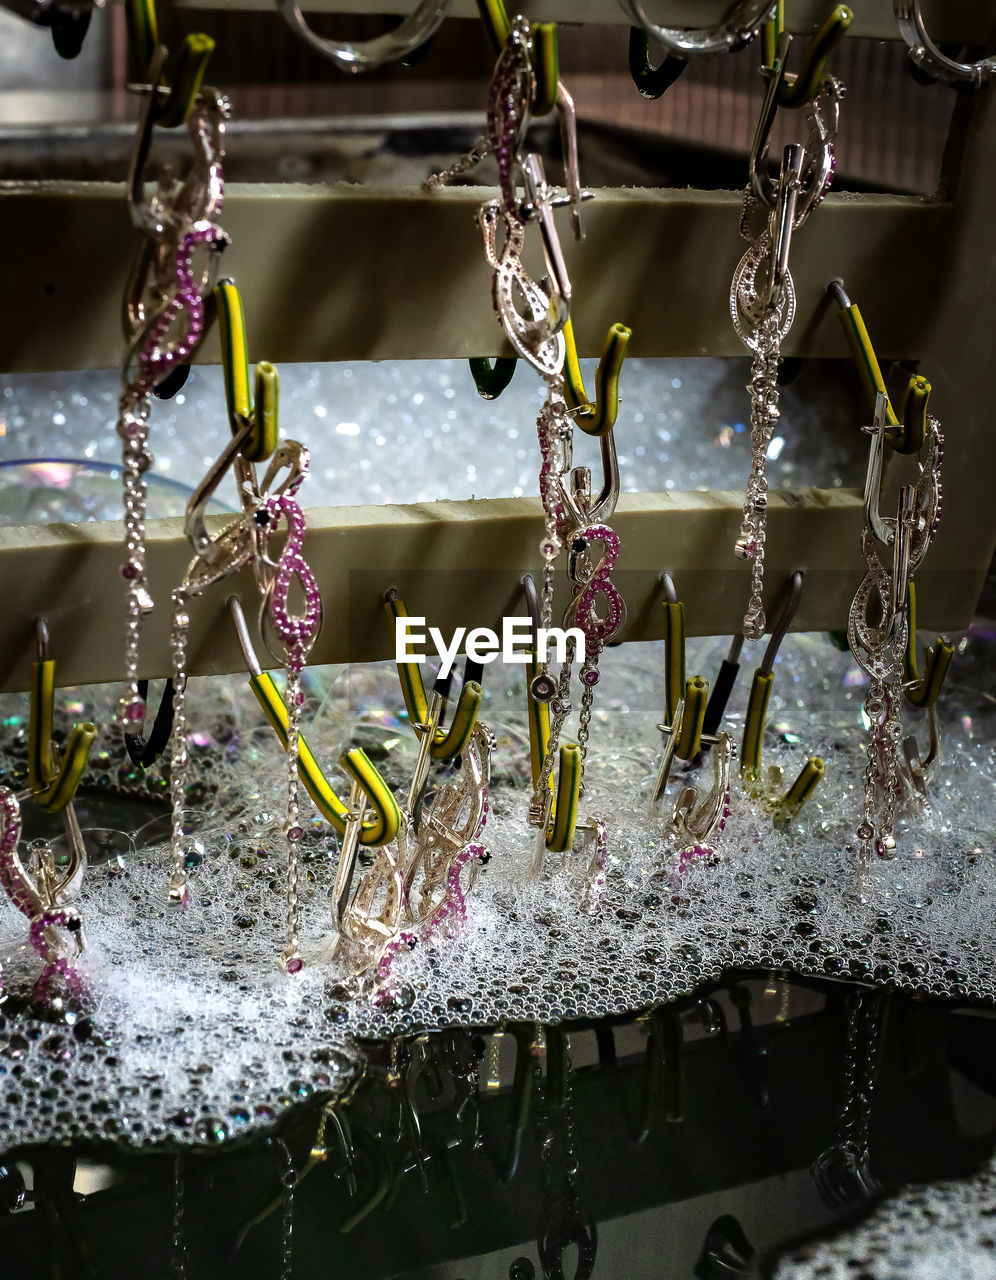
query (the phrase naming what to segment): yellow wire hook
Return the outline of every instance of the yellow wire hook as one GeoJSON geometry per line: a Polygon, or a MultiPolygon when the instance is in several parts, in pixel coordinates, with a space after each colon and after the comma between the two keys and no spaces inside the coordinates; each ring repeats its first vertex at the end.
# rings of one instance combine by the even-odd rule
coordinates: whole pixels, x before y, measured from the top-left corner
{"type": "Polygon", "coordinates": [[[853,20],[853,12],[846,5],[836,5],[807,45],[797,74],[786,73],[784,57],[776,70],[778,42],[784,30],[784,2],[780,0],[774,18],[765,24],[763,34],[764,64],[778,75],[777,105],[787,108],[798,108],[811,102],[818,91],[823,78],[826,64],[837,45],[846,34],[853,20]]]}
{"type": "Polygon", "coordinates": [[[955,646],[942,635],[926,652],[924,671],[921,677],[918,664],[917,619],[916,591],[914,582],[910,580],[907,590],[908,635],[904,663],[905,671],[904,694],[909,704],[922,708],[930,708],[936,704],[953,657],[955,646]]]}
{"type": "Polygon", "coordinates": [[[903,397],[901,417],[897,415],[886,390],[884,378],[872,342],[857,304],[851,301],[840,278],[828,284],[828,292],[837,304],[839,318],[869,402],[873,408],[879,394],[886,395],[886,442],[893,451],[904,454],[918,453],[922,446],[926,430],[928,404],[932,384],[918,373],[911,376],[903,397]]]}
{"type": "MultiPolygon", "coordinates": [[[[200,91],[207,65],[215,46],[214,39],[202,33],[194,33],[186,35],[168,78],[168,89],[158,83],[151,85],[151,91],[157,98],[152,107],[151,118],[160,126],[170,128],[178,126],[186,120],[200,91]]],[[[125,10],[129,41],[140,75],[148,81],[161,44],[154,0],[126,0],[125,10]]]]}
{"type": "MultiPolygon", "coordinates": [[[[566,852],[572,849],[577,825],[581,782],[581,755],[578,743],[562,743],[559,750],[556,786],[552,775],[547,779],[550,794],[548,819],[546,824],[545,847],[551,852],[566,852]]],[[[550,711],[548,703],[539,701],[532,696],[528,685],[541,669],[537,654],[531,650],[529,657],[527,688],[527,708],[532,776],[534,789],[539,785],[543,762],[549,750],[550,736],[550,711]]]]}
{"type": "MultiPolygon", "coordinates": [[[[401,821],[398,804],[388,785],[362,749],[353,748],[340,755],[339,765],[360,787],[373,813],[372,818],[364,818],[359,840],[363,846],[374,847],[389,843],[397,837],[401,821]]],[[[228,601],[250,676],[250,686],[285,751],[288,746],[289,725],[286,705],[270,674],[262,671],[252,646],[241,602],[234,594],[228,601]]],[[[298,774],[305,789],[320,813],[340,836],[344,836],[351,809],[341,801],[318,764],[305,738],[302,734],[298,740],[298,774]]]]}
{"type": "Polygon", "coordinates": [[[263,462],[272,455],[278,444],[279,375],[276,366],[262,360],[256,364],[254,404],[250,394],[248,343],[244,309],[240,293],[233,280],[225,278],[214,287],[213,294],[218,325],[227,405],[232,435],[247,431],[240,453],[249,462],[263,462]]]}
{"type": "MultiPolygon", "coordinates": [[[[551,773],[547,784],[549,799],[543,798],[548,807],[544,833],[545,848],[551,852],[568,852],[573,848],[578,818],[582,772],[580,747],[575,742],[565,742],[559,747],[556,784],[551,773]]],[[[548,755],[551,733],[549,703],[533,697],[532,683],[542,670],[535,642],[530,649],[526,690],[531,770],[534,792],[539,786],[544,758],[548,755]]],[[[533,579],[528,573],[522,580],[535,640],[540,621],[539,604],[533,579]]]]}
{"type": "Polygon", "coordinates": [[[74,728],[61,754],[61,760],[57,768],[53,754],[53,731],[55,676],[56,664],[48,655],[48,630],[44,619],[39,619],[37,625],[38,660],[33,663],[29,723],[28,775],[33,799],[46,813],[59,813],[71,803],[78,789],[98,732],[96,724],[86,722],[74,728]]]}
{"type": "Polygon", "coordinates": [[[595,375],[596,397],[594,403],[590,399],[584,386],[571,319],[569,317],[562,330],[565,342],[565,358],[563,370],[566,400],[579,427],[588,435],[602,436],[612,429],[617,420],[619,403],[618,385],[620,373],[632,335],[632,330],[624,324],[616,323],[608,329],[595,375]]]}
{"type": "Polygon", "coordinates": [[[708,698],[709,684],[700,676],[686,678],[686,656],[684,603],[678,600],[675,586],[670,574],[664,573],[660,580],[665,592],[663,607],[664,618],[665,676],[665,729],[674,745],[668,756],[690,761],[698,754],[703,738],[704,719],[708,698]]]}
{"type": "MultiPolygon", "coordinates": [[[[745,716],[740,755],[740,773],[745,788],[759,799],[762,794],[761,781],[763,739],[770,696],[774,680],[773,668],[779,647],[793,620],[801,598],[804,576],[803,571],[796,571],[790,578],[787,598],[773,626],[762,660],[753,676],[745,716]]],[[[782,795],[766,799],[776,825],[783,825],[792,820],[815,791],[825,774],[825,763],[822,758],[813,756],[807,759],[791,786],[782,795]]],[[[782,786],[780,769],[768,771],[773,774],[775,789],[782,786]]]]}
{"type": "MultiPolygon", "coordinates": [[[[473,731],[483,699],[483,691],[479,680],[465,680],[459,695],[451,724],[447,730],[437,728],[428,752],[432,760],[448,761],[460,754],[467,744],[473,731]]],[[[397,664],[399,678],[410,723],[418,734],[420,727],[429,724],[429,703],[422,677],[420,664],[411,661],[397,664]]],[[[385,592],[385,609],[392,622],[409,616],[406,606],[394,587],[385,592]]]]}

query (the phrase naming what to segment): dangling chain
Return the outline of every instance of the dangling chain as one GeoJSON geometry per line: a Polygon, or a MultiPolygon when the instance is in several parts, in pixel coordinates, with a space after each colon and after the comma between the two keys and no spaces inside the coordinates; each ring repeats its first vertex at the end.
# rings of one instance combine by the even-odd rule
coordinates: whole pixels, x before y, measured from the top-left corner
{"type": "Polygon", "coordinates": [[[766,631],[766,620],[762,602],[766,533],[767,490],[766,457],[780,413],[777,377],[780,341],[777,313],[771,308],[757,328],[749,387],[751,399],[751,469],[747,485],[741,530],[735,546],[735,555],[751,561],[751,586],[743,628],[744,638],[759,639],[766,631]]]}
{"type": "Polygon", "coordinates": [[[260,492],[255,489],[255,479],[243,492],[244,514],[214,540],[207,554],[194,557],[172,599],[174,605],[171,640],[174,674],[174,717],[171,754],[172,850],[169,902],[182,906],[188,897],[188,882],[183,827],[184,798],[189,754],[184,710],[187,678],[186,648],[189,623],[188,602],[212,584],[252,563],[263,599],[261,619],[265,640],[271,629],[283,657],[286,673],[284,696],[288,722],[286,802],[283,829],[286,842],[287,944],[280,961],[290,974],[303,968],[299,947],[298,845],[305,832],[299,821],[299,725],[304,698],[300,675],[321,625],[321,598],[314,576],[302,554],[306,518],[295,496],[308,472],[309,450],[288,440],[272,462],[260,492]],[[282,518],[289,525],[286,540],[276,563],[267,557],[267,546],[282,518]],[[304,615],[292,615],[287,604],[291,583],[298,578],[306,601],[304,615]],[[270,492],[283,465],[289,466],[289,478],[270,492]]]}
{"type": "MultiPolygon", "coordinates": [[[[903,732],[900,710],[909,622],[905,604],[893,618],[890,600],[895,596],[905,601],[908,584],[923,559],[939,525],[941,512],[941,463],[943,455],[943,437],[936,419],[930,416],[928,422],[908,524],[910,542],[909,567],[906,581],[896,585],[879,558],[875,537],[868,527],[862,531],[861,543],[868,570],[854,597],[848,617],[848,639],[853,657],[869,678],[865,703],[868,731],[863,787],[863,815],[856,829],[861,867],[867,867],[872,851],[883,860],[896,855],[895,806],[900,791],[899,746],[903,732]],[[878,622],[869,623],[869,612],[878,622]]],[[[894,519],[893,540],[903,533],[894,519]]]]}
{"type": "Polygon", "coordinates": [[[901,656],[893,648],[891,667],[887,679],[870,679],[864,705],[869,724],[866,752],[866,765],[863,777],[863,817],[857,828],[862,865],[867,865],[874,840],[874,851],[882,858],[892,857],[897,844],[894,835],[895,803],[899,786],[899,774],[897,752],[902,733],[902,723],[898,708],[903,670],[901,656]]]}
{"type": "Polygon", "coordinates": [[[118,721],[126,731],[133,731],[143,722],[146,706],[138,688],[139,651],[141,619],[154,609],[146,574],[146,517],[148,492],[145,473],[154,461],[148,445],[152,393],[167,375],[194,354],[204,334],[203,280],[195,280],[193,257],[199,246],[206,245],[213,256],[228,240],[213,220],[222,209],[224,188],[221,164],[227,101],[218,94],[197,101],[188,125],[196,159],[184,184],[172,182],[172,170],[165,171],[147,208],[141,210],[141,226],[154,248],[140,257],[145,273],[132,278],[126,296],[126,308],[135,332],[124,363],[117,429],[122,441],[123,494],[126,561],[120,567],[126,585],[124,692],[118,707],[118,721]]]}
{"type": "Polygon", "coordinates": [[[869,1135],[872,1104],[881,1034],[881,993],[859,991],[848,996],[841,1108],[835,1141],[813,1161],[811,1172],[816,1186],[826,1203],[835,1208],[847,1207],[867,1199],[877,1192],[879,1186],[870,1169],[869,1135]]]}
{"type": "Polygon", "coordinates": [[[299,953],[298,849],[305,832],[299,821],[299,787],[298,770],[300,717],[304,699],[300,677],[321,625],[321,599],[315,578],[302,553],[305,531],[305,517],[295,495],[308,474],[309,450],[301,447],[293,481],[278,494],[267,497],[252,515],[258,531],[260,552],[256,559],[257,580],[264,593],[264,618],[270,621],[283,650],[285,666],[285,704],[288,718],[286,807],[283,828],[286,842],[287,944],[281,958],[282,967],[290,974],[299,972],[304,965],[299,953]],[[266,547],[281,516],[288,522],[288,533],[275,568],[266,557],[266,547]],[[287,602],[291,579],[298,578],[305,598],[305,614],[291,615],[287,602]]]}
{"type": "Polygon", "coordinates": [[[173,591],[171,597],[173,605],[170,637],[174,687],[170,766],[172,864],[169,884],[168,901],[174,905],[185,905],[188,896],[187,855],[184,845],[184,805],[189,757],[185,701],[187,678],[187,639],[189,624],[188,597],[182,586],[173,591]]]}
{"type": "Polygon", "coordinates": [[[487,137],[482,135],[473,144],[470,150],[457,160],[447,169],[431,174],[422,184],[424,190],[431,190],[445,186],[451,181],[474,168],[488,156],[492,151],[491,143],[487,137]]]}
{"type": "Polygon", "coordinates": [[[796,307],[795,287],[786,261],[792,233],[799,229],[827,192],[834,172],[833,144],[843,87],[832,77],[827,77],[807,112],[809,136],[803,156],[802,185],[787,234],[785,274],[776,298],[772,301],[769,288],[771,263],[780,250],[777,241],[779,206],[774,205],[759,232],[751,232],[760,203],[750,186],[746,191],[740,221],[740,235],[751,243],[734,272],[729,302],[732,321],[740,338],[752,355],[751,379],[748,385],[751,401],[751,468],[747,483],[741,528],[733,550],[739,558],[751,561],[751,585],[742,631],[746,639],[757,640],[764,635],[767,624],[762,601],[767,520],[768,487],[766,477],[766,458],[780,413],[777,375],[781,346],[793,323],[796,307]]]}
{"type": "Polygon", "coordinates": [[[531,32],[528,20],[519,15],[512,21],[508,38],[496,63],[489,91],[487,107],[487,133],[476,139],[470,150],[447,169],[431,175],[423,184],[423,189],[429,190],[440,187],[473,168],[490,154],[494,154],[498,163],[503,200],[507,205],[514,196],[510,167],[516,158],[518,138],[524,131],[532,89],[533,75],[529,57],[531,32]]]}

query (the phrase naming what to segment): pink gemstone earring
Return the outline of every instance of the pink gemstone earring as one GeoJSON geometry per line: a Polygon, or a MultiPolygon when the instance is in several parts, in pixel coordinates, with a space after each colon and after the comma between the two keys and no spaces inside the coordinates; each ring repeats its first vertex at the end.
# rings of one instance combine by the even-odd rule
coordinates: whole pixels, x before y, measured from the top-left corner
{"type": "Polygon", "coordinates": [[[46,847],[32,850],[33,865],[30,870],[20,861],[19,848],[22,824],[19,798],[8,787],[0,787],[0,882],[10,901],[29,920],[29,939],[32,947],[45,965],[35,991],[44,1000],[56,979],[62,979],[73,989],[79,989],[79,980],[73,962],[86,949],[80,912],[68,902],[78,891],[85,861],[81,861],[71,877],[57,871],[51,850],[46,847]]]}
{"type": "MultiPolygon", "coordinates": [[[[252,564],[261,596],[260,633],[267,648],[286,669],[285,700],[287,715],[287,784],[284,830],[287,848],[287,944],[280,961],[288,973],[298,973],[303,966],[298,938],[298,845],[305,833],[299,819],[298,764],[300,718],[304,700],[300,676],[321,627],[322,605],[316,580],[304,557],[305,518],[296,495],[308,472],[309,450],[295,441],[285,441],[274,453],[261,484],[257,484],[252,465],[243,460],[242,515],[211,539],[206,532],[202,513],[228,467],[216,464],[190,501],[187,516],[187,532],[198,551],[178,588],[174,589],[171,637],[175,686],[172,750],[172,866],[168,900],[180,906],[187,901],[189,882],[183,825],[184,795],[188,762],[185,704],[187,635],[190,621],[188,603],[211,585],[252,564]],[[282,522],[287,526],[286,539],[278,557],[273,560],[268,549],[282,522]],[[304,611],[298,615],[291,610],[290,593],[296,579],[303,597],[304,611]]],[[[238,435],[223,461],[230,464],[238,457],[238,435]]]]}
{"type": "MultiPolygon", "coordinates": [[[[138,677],[141,621],[154,607],[146,575],[145,526],[148,494],[145,473],[153,462],[148,443],[152,395],[177,368],[191,359],[205,335],[204,295],[209,289],[214,259],[229,239],[216,220],[223,203],[222,161],[228,101],[215,90],[202,89],[191,111],[187,124],[196,156],[187,177],[180,183],[171,166],[164,167],[152,196],[145,198],[143,170],[151,139],[157,96],[150,85],[132,156],[128,193],[132,222],[146,236],[125,292],[124,315],[130,346],[124,363],[117,429],[122,442],[124,516],[126,560],[120,569],[126,584],[124,691],[117,718],[125,730],[134,733],[144,722],[146,708],[138,677]],[[207,260],[198,268],[194,261],[199,250],[206,250],[207,260]]],[[[157,84],[165,50],[160,50],[150,67],[153,85],[157,84]]]]}
{"type": "Polygon", "coordinates": [[[35,994],[46,1000],[57,978],[76,988],[80,985],[72,961],[85,950],[81,915],[71,902],[78,896],[86,867],[86,849],[72,803],[97,736],[97,726],[88,722],[75,727],[61,750],[53,739],[55,663],[48,655],[48,629],[44,618],[37,621],[38,659],[33,663],[28,746],[28,787],[18,796],[9,788],[0,786],[0,885],[14,906],[29,919],[29,942],[45,965],[35,994]],[[65,857],[57,862],[48,844],[34,845],[28,866],[20,858],[21,815],[20,802],[30,797],[44,812],[61,814],[68,848],[65,857]]]}
{"type": "Polygon", "coordinates": [[[493,732],[477,720],[461,752],[458,774],[423,796],[422,769],[416,763],[408,803],[400,809],[401,823],[396,840],[375,850],[374,861],[353,884],[364,805],[359,784],[354,781],[333,896],[334,920],[338,937],[335,954],[355,979],[373,978],[378,998],[390,992],[391,966],[399,951],[453,937],[466,920],[466,901],[481,868],[490,861],[491,853],[481,840],[489,812],[490,759],[495,745],[493,732]]]}

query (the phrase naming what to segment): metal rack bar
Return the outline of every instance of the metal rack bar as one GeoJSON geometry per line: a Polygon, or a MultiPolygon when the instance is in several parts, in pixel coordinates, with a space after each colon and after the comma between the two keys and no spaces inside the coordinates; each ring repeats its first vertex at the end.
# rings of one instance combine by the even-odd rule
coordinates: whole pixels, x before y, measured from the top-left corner
{"type": "MultiPolygon", "coordinates": [[[[984,42],[991,30],[990,13],[975,0],[924,0],[923,10],[930,29],[936,39],[984,42]]],[[[536,21],[556,21],[568,24],[600,23],[625,26],[629,21],[616,0],[517,0],[514,8],[536,21]]],[[[718,22],[730,8],[730,0],[650,0],[646,6],[649,17],[663,25],[696,27],[718,22]]],[[[880,39],[899,39],[891,0],[861,0],[855,6],[851,35],[880,39]]],[[[793,0],[787,7],[786,19],[791,30],[802,33],[816,31],[827,16],[828,0],[793,0]]],[[[385,0],[303,0],[302,9],[347,14],[383,14],[385,0]]],[[[175,7],[224,10],[264,10],[274,8],[273,0],[173,0],[175,7]]],[[[476,0],[453,0],[450,15],[459,18],[478,18],[476,0]]],[[[412,11],[416,0],[391,0],[390,11],[400,14],[412,11]]]]}
{"type": "MultiPolygon", "coordinates": [[[[431,194],[381,187],[232,184],[227,191],[223,222],[234,240],[223,261],[252,305],[252,358],[277,362],[441,358],[493,355],[509,351],[490,305],[490,277],[473,214],[489,190],[464,187],[431,194]]],[[[586,208],[587,239],[565,247],[578,305],[574,329],[582,355],[599,353],[607,324],[622,319],[635,331],[631,352],[640,356],[744,356],[730,321],[727,299],[733,271],[745,247],[738,233],[740,193],[620,188],[602,190],[586,208]]],[[[122,356],[119,301],[135,247],[121,187],[114,183],[0,183],[0,239],[8,245],[37,245],[39,251],[8,255],[0,268],[0,360],[6,372],[115,367],[122,356]]],[[[922,353],[924,316],[945,286],[959,211],[950,203],[893,195],[831,196],[793,243],[792,267],[800,313],[784,349],[785,355],[831,357],[846,354],[835,321],[826,322],[825,282],[837,274],[852,283],[883,356],[917,359],[922,353]],[[918,262],[917,291],[922,305],[912,309],[905,301],[912,261],[918,262]]],[[[216,339],[205,342],[201,360],[218,361],[216,339]]]]}
{"type": "MultiPolygon", "coordinates": [[[[327,604],[324,629],[311,657],[317,663],[391,658],[395,645],[382,608],[383,590],[394,584],[403,592],[409,611],[448,633],[458,626],[497,626],[502,615],[526,615],[519,581],[524,571],[540,572],[537,531],[543,526],[538,499],[513,498],[396,506],[323,508],[310,511],[306,552],[327,604]]],[[[58,653],[60,684],[112,681],[120,677],[118,617],[122,529],[118,523],[24,527],[4,531],[0,555],[0,597],[9,603],[0,614],[0,651],[7,655],[0,689],[28,688],[37,614],[46,614],[58,653]]],[[[627,599],[630,615],[624,639],[650,639],[662,636],[658,575],[666,567],[681,581],[691,634],[733,633],[741,624],[749,574],[730,552],[741,520],[742,496],[728,492],[623,495],[613,521],[625,549],[613,578],[627,599]]],[[[863,569],[857,552],[861,499],[853,491],[812,489],[803,494],[773,493],[770,500],[766,582],[774,598],[792,570],[806,569],[808,587],[794,625],[799,631],[840,627],[863,569]]],[[[189,671],[205,675],[243,670],[243,660],[224,604],[231,589],[240,591],[250,614],[258,595],[250,574],[215,587],[193,605],[189,671]]],[[[143,639],[143,672],[151,677],[170,671],[168,628],[162,624],[171,590],[191,557],[180,519],[150,521],[148,539],[151,589],[161,609],[143,639]]],[[[935,550],[918,580],[927,626],[961,627],[967,624],[985,567],[965,565],[955,548],[935,550]]],[[[208,523],[215,531],[232,517],[212,517],[208,523]]]]}

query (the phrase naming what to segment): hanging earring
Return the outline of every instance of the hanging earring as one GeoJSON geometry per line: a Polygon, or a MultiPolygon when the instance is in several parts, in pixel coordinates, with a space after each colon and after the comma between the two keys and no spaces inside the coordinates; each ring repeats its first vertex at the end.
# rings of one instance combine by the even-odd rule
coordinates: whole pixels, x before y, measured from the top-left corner
{"type": "Polygon", "coordinates": [[[204,89],[196,99],[187,123],[196,158],[184,182],[178,182],[171,167],[163,169],[152,197],[145,197],[143,173],[159,102],[159,81],[166,49],[159,49],[152,61],[149,88],[133,151],[127,192],[132,220],[146,238],[126,289],[124,311],[126,333],[130,343],[123,369],[117,428],[122,444],[126,560],[120,571],[126,583],[124,690],[117,715],[122,726],[132,734],[144,721],[146,705],[138,680],[141,622],[154,607],[146,575],[145,525],[148,493],[145,475],[153,460],[148,445],[152,393],[170,373],[193,357],[205,333],[204,294],[209,287],[214,258],[229,240],[216,221],[223,202],[222,162],[228,101],[215,90],[204,89]],[[197,270],[194,256],[204,247],[207,262],[197,270]]]}
{"type": "Polygon", "coordinates": [[[763,169],[778,103],[790,37],[785,33],[781,39],[774,67],[769,70],[768,91],[751,152],[751,181],[746,190],[740,226],[743,237],[751,242],[734,274],[730,297],[731,317],[737,333],[752,356],[751,397],[751,469],[747,483],[741,531],[734,548],[736,556],[751,562],[750,595],[742,629],[746,639],[760,639],[767,628],[762,598],[763,590],[767,502],[766,457],[780,413],[777,375],[781,344],[795,320],[796,299],[789,263],[792,238],[826,194],[833,176],[835,138],[843,87],[834,77],[825,76],[807,109],[809,137],[805,145],[791,144],[785,148],[778,180],[773,182],[763,169]],[[768,206],[768,214],[759,230],[752,230],[756,209],[768,206]]]}
{"type": "Polygon", "coordinates": [[[39,619],[36,625],[38,656],[33,666],[29,724],[28,787],[18,795],[8,787],[0,787],[0,883],[13,905],[29,919],[29,942],[45,965],[35,993],[45,1000],[55,979],[62,977],[73,987],[79,984],[72,962],[85,948],[81,913],[70,903],[78,896],[86,867],[86,849],[72,803],[97,736],[97,727],[89,722],[75,727],[61,752],[53,740],[55,663],[48,655],[49,636],[45,619],[39,619]],[[30,866],[25,866],[18,853],[21,833],[21,800],[32,798],[45,812],[61,814],[68,847],[67,861],[58,865],[48,845],[33,848],[30,866]]]}
{"type": "MultiPolygon", "coordinates": [[[[482,697],[478,664],[467,663],[451,726],[445,732],[440,725],[449,690],[449,679],[437,682],[428,698],[417,662],[397,664],[409,719],[420,741],[406,800],[401,806],[396,844],[382,846],[354,886],[359,824],[363,813],[362,789],[354,782],[333,895],[334,913],[339,942],[335,953],[357,979],[373,974],[377,997],[390,995],[392,964],[398,951],[454,935],[466,918],[466,900],[480,869],[491,857],[481,838],[489,811],[490,759],[496,742],[490,729],[477,719],[482,697]],[[458,773],[430,790],[431,762],[453,762],[460,761],[458,773]]],[[[407,616],[407,609],[396,588],[385,593],[385,609],[392,621],[407,616]]]]}
{"type": "MultiPolygon", "coordinates": [[[[565,196],[549,185],[539,155],[522,154],[537,78],[532,62],[531,28],[522,16],[512,22],[497,61],[488,100],[487,137],[477,152],[494,154],[498,167],[500,198],[484,202],[477,216],[491,269],[494,308],[511,345],[546,381],[547,395],[537,423],[541,457],[539,484],[545,528],[540,548],[544,569],[536,623],[549,629],[553,621],[555,569],[561,551],[567,548],[571,598],[563,623],[570,630],[559,675],[552,676],[546,654],[537,654],[529,689],[534,788],[528,819],[539,830],[532,874],[539,875],[546,850],[570,851],[576,835],[582,847],[573,851],[586,867],[605,867],[605,831],[596,818],[577,824],[576,799],[581,789],[600,652],[625,624],[625,606],[610,576],[619,552],[619,538],[608,525],[619,494],[619,476],[612,429],[616,406],[616,378],[630,333],[624,326],[612,326],[604,357],[598,409],[588,404],[574,354],[571,365],[571,394],[582,426],[600,438],[604,484],[595,496],[588,469],[572,467],[574,421],[568,406],[564,372],[572,291],[554,218],[557,207],[569,206],[575,238],[582,238],[581,205],[591,194],[580,189],[574,103],[559,82],[556,93],[565,159],[565,196]],[[585,650],[580,673],[582,687],[577,771],[570,745],[559,740],[569,711],[572,672],[582,636],[585,650]],[[534,221],[539,228],[548,283],[544,289],[530,276],[522,261],[527,226],[534,221]],[[569,840],[562,820],[554,821],[551,776],[558,757],[562,757],[558,794],[571,776],[575,777],[574,802],[559,805],[560,818],[569,817],[569,840]],[[519,195],[518,178],[522,178],[524,198],[519,195]],[[542,733],[533,732],[542,719],[542,733]]],[[[453,170],[434,179],[433,186],[452,175],[453,170]]]]}
{"type": "MultiPolygon", "coordinates": [[[[917,372],[909,375],[897,412],[888,399],[885,379],[858,305],[849,298],[841,279],[834,279],[827,287],[828,295],[836,302],[842,327],[864,388],[873,406],[878,407],[877,396],[884,396],[885,442],[893,454],[922,455],[931,429],[937,434],[936,465],[940,464],[942,445],[936,422],[929,417],[930,382],[917,372]]],[[[915,735],[905,736],[897,763],[903,788],[912,803],[920,808],[927,802],[927,780],[938,756],[940,733],[937,704],[954,652],[954,646],[942,636],[925,653],[922,673],[920,667],[915,584],[911,578],[906,591],[907,637],[904,659],[903,696],[911,706],[927,710],[928,750],[922,755],[915,735]]],[[[937,487],[937,518],[940,512],[941,484],[938,478],[937,487]]]]}
{"type": "MultiPolygon", "coordinates": [[[[172,644],[175,688],[172,768],[173,856],[168,900],[181,906],[187,900],[188,884],[183,831],[183,801],[188,760],[184,706],[186,686],[186,643],[189,624],[189,601],[212,585],[251,563],[261,592],[260,631],[265,644],[286,669],[285,691],[288,775],[284,830],[287,847],[287,944],[280,961],[287,973],[298,973],[303,966],[298,947],[297,847],[305,832],[299,821],[298,772],[299,724],[304,698],[299,678],[321,626],[321,601],[315,579],[302,554],[306,520],[295,495],[307,474],[309,452],[297,442],[288,441],[276,452],[258,489],[243,488],[244,514],[220,534],[191,563],[180,586],[173,593],[172,644]],[[277,561],[269,557],[268,547],[282,520],[287,524],[287,538],[277,561]],[[293,580],[299,580],[304,596],[304,614],[292,614],[288,602],[293,580]]],[[[191,500],[191,510],[206,500],[200,489],[191,500]]]]}
{"type": "Polygon", "coordinates": [[[864,709],[868,723],[863,814],[857,828],[861,864],[866,867],[872,850],[882,859],[896,856],[895,806],[900,783],[899,746],[902,737],[901,704],[904,659],[907,645],[909,622],[907,606],[910,580],[922,561],[938,527],[941,513],[940,470],[944,444],[936,419],[928,416],[926,433],[917,462],[919,474],[915,484],[900,487],[897,517],[887,519],[879,513],[884,456],[889,433],[887,395],[877,394],[864,498],[865,526],[860,539],[868,570],[853,600],[848,619],[848,639],[853,657],[869,679],[864,709]],[[892,548],[892,569],[885,568],[879,558],[877,547],[892,548]]]}
{"type": "Polygon", "coordinates": [[[423,812],[417,829],[408,828],[404,866],[405,906],[409,921],[425,934],[458,927],[466,918],[466,898],[476,879],[479,868],[490,862],[491,853],[480,841],[488,818],[491,757],[496,743],[493,732],[479,721],[461,754],[461,765],[456,777],[437,787],[423,812]]]}

